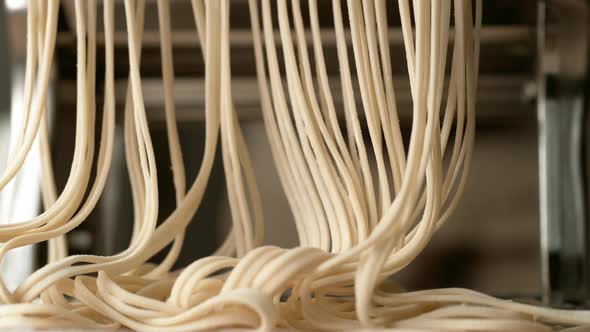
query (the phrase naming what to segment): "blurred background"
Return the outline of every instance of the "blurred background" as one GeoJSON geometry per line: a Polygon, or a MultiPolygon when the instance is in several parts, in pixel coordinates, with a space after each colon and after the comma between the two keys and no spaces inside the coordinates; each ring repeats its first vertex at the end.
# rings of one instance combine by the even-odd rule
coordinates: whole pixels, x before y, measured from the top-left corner
{"type": "MultiPolygon", "coordinates": [[[[457,286],[468,287],[502,296],[535,297],[541,294],[541,266],[537,106],[535,102],[537,54],[537,1],[492,0],[484,2],[484,29],[482,33],[481,70],[478,96],[476,145],[467,190],[455,215],[437,234],[424,252],[397,277],[408,289],[457,286]]],[[[298,245],[295,228],[273,164],[258,105],[247,0],[231,0],[233,92],[242,126],[250,150],[263,200],[266,224],[266,243],[288,247],[298,245]]],[[[172,1],[177,108],[181,141],[187,174],[187,183],[191,183],[200,165],[204,140],[203,105],[203,65],[189,0],[172,1]]],[[[71,253],[113,254],[126,248],[131,235],[132,205],[124,152],[122,123],[119,117],[115,155],[107,186],[98,206],[86,222],[69,234],[71,253]]],[[[59,189],[65,182],[72,158],[75,115],[75,47],[73,1],[62,1],[52,92],[52,152],[59,189]]],[[[151,130],[158,159],[160,194],[160,219],[164,219],[175,206],[165,129],[156,2],[147,0],[146,29],[141,68],[151,130]]],[[[211,253],[225,237],[230,220],[221,159],[217,158],[203,204],[189,227],[178,267],[211,253]]],[[[6,91],[18,90],[25,50],[26,1],[6,0],[2,24],[7,28],[7,37],[1,48],[11,68],[0,75],[0,86],[6,91]],[[9,88],[5,81],[11,81],[13,88],[9,88]]],[[[411,124],[409,88],[396,2],[388,1],[388,12],[391,29],[392,62],[402,126],[407,135],[411,124]]],[[[116,70],[118,115],[124,102],[128,65],[123,4],[117,0],[116,70]]],[[[326,40],[324,47],[326,57],[336,59],[335,43],[330,41],[332,24],[330,0],[319,0],[320,20],[326,40]]],[[[40,245],[23,254],[31,260],[17,260],[21,265],[40,266],[46,261],[45,247],[40,245]]],[[[30,212],[41,206],[38,188],[34,184],[21,188],[30,212]]],[[[9,135],[9,112],[1,111],[0,134],[3,149],[9,135]]],[[[329,72],[333,77],[335,96],[338,101],[337,61],[328,61],[329,72]]],[[[102,41],[99,37],[97,74],[104,73],[102,41]]],[[[23,217],[7,214],[2,222],[13,222],[23,217]]],[[[98,105],[102,105],[102,85],[98,82],[98,105]]],[[[7,267],[4,262],[5,273],[16,275],[14,265],[7,267]]],[[[34,152],[27,162],[35,165],[34,152]]],[[[14,106],[19,94],[12,93],[14,106]]]]}

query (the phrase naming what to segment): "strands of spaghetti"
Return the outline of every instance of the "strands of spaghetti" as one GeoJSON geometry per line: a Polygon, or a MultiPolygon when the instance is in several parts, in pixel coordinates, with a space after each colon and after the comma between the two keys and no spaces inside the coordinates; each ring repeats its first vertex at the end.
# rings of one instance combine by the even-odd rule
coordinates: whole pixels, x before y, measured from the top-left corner
{"type": "Polygon", "coordinates": [[[374,327],[405,331],[440,330],[451,331],[543,331],[557,328],[590,325],[590,312],[557,310],[501,300],[466,289],[440,289],[411,292],[384,290],[383,283],[412,262],[456,208],[467,178],[474,143],[482,0],[398,0],[404,44],[406,60],[413,104],[410,142],[404,142],[399,125],[389,43],[386,0],[358,1],[331,1],[343,106],[335,105],[321,38],[317,0],[307,0],[308,16],[303,16],[300,0],[249,0],[250,14],[261,110],[274,164],[294,218],[301,246],[291,249],[262,246],[264,217],[250,157],[233,102],[231,90],[230,0],[191,0],[192,8],[205,66],[205,150],[197,177],[188,189],[175,116],[173,57],[169,1],[157,0],[166,122],[177,208],[158,225],[158,172],[145,109],[140,71],[145,0],[124,0],[130,68],[123,123],[126,159],[133,200],[133,234],[128,248],[113,256],[80,255],[68,256],[65,235],[85,221],[103,193],[113,155],[116,116],[114,79],[114,0],[104,0],[102,16],[105,40],[104,101],[98,150],[95,154],[96,110],[97,0],[76,1],[77,89],[75,150],[65,189],[58,193],[53,179],[47,123],[47,93],[56,40],[59,0],[29,0],[27,19],[27,54],[23,120],[7,167],[0,177],[0,189],[4,188],[19,171],[37,136],[41,142],[44,212],[35,218],[0,226],[0,261],[10,249],[48,241],[49,261],[11,292],[0,281],[0,326],[107,328],[123,327],[145,331],[194,331],[243,326],[265,331],[280,327],[308,330],[339,330],[374,327]],[[232,222],[231,231],[217,252],[178,271],[171,271],[185,239],[185,230],[203,200],[218,144],[221,148],[232,222]],[[146,261],[169,246],[166,258],[157,266],[146,261]]]}

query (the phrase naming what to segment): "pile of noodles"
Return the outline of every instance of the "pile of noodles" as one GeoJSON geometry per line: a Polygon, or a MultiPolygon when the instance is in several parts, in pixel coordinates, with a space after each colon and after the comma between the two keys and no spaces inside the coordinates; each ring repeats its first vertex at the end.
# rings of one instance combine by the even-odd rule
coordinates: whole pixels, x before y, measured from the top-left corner
{"type": "Polygon", "coordinates": [[[146,331],[191,331],[238,327],[262,329],[338,330],[375,327],[403,330],[541,331],[590,325],[590,312],[557,310],[501,300],[466,289],[439,289],[410,292],[381,285],[413,260],[451,215],[464,191],[474,145],[476,92],[478,77],[482,0],[398,0],[405,53],[390,54],[387,15],[393,6],[385,0],[331,1],[337,57],[329,60],[324,55],[316,0],[308,0],[306,15],[302,14],[300,0],[249,0],[261,113],[276,169],[297,228],[300,246],[291,250],[263,245],[263,211],[249,154],[232,99],[229,0],[191,0],[194,17],[205,68],[206,145],[196,180],[187,186],[175,115],[174,79],[169,1],[157,0],[167,129],[177,206],[162,224],[157,224],[159,201],[156,163],[145,110],[140,69],[145,0],[124,0],[130,71],[124,110],[115,110],[114,67],[114,0],[104,0],[103,13],[98,13],[96,0],[75,1],[77,90],[75,148],[66,186],[58,193],[53,178],[47,124],[47,94],[56,41],[59,0],[30,0],[28,5],[27,56],[21,127],[14,129],[17,140],[0,180],[0,189],[5,188],[21,168],[36,138],[41,144],[44,212],[34,218],[0,225],[0,261],[11,249],[48,241],[49,261],[12,291],[0,282],[0,326],[111,328],[123,327],[146,331]],[[127,249],[113,256],[68,255],[65,235],[85,221],[101,197],[112,162],[116,112],[123,111],[126,160],[133,198],[134,219],[116,221],[133,223],[133,236],[127,249]],[[218,144],[221,148],[233,228],[217,252],[178,271],[171,271],[185,239],[185,230],[203,200],[218,144]],[[405,143],[399,126],[391,58],[405,57],[412,98],[411,136],[405,143]],[[97,21],[103,19],[105,43],[104,105],[96,104],[97,21]],[[325,62],[338,60],[343,106],[335,104],[325,62]],[[146,261],[167,247],[167,257],[157,266],[146,261]],[[103,107],[101,128],[97,130],[97,107],[103,107]]]}

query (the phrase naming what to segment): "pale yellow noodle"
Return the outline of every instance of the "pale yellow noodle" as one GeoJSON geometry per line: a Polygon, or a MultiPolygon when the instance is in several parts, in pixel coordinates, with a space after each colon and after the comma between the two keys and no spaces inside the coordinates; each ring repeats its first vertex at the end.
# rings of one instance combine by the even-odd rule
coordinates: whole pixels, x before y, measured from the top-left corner
{"type": "Polygon", "coordinates": [[[84,255],[68,256],[65,235],[85,221],[102,195],[112,160],[115,131],[115,0],[104,0],[102,16],[105,40],[104,100],[95,177],[91,179],[96,131],[96,29],[98,17],[96,1],[75,1],[77,72],[76,128],[71,169],[64,189],[57,193],[51,159],[47,93],[56,37],[58,1],[29,0],[27,23],[27,55],[23,117],[7,169],[0,178],[0,188],[4,188],[20,170],[34,140],[39,137],[42,157],[44,212],[35,218],[0,226],[0,261],[10,249],[49,240],[49,262],[31,275],[12,293],[0,282],[0,326],[111,328],[123,327],[145,331],[200,331],[239,327],[268,331],[278,327],[306,330],[337,330],[375,328],[400,331],[550,331],[561,326],[572,331],[590,324],[590,311],[560,310],[502,300],[466,289],[441,289],[407,292],[390,279],[414,260],[456,208],[467,180],[475,138],[475,108],[479,63],[479,41],[483,0],[398,0],[412,103],[411,139],[404,143],[400,127],[389,45],[387,13],[393,6],[387,0],[332,2],[337,59],[329,59],[324,55],[317,0],[306,0],[309,11],[303,13],[301,0],[248,0],[261,112],[275,167],[297,229],[301,246],[289,249],[263,245],[264,225],[263,211],[250,154],[232,97],[230,0],[191,0],[192,10],[205,69],[205,152],[196,179],[188,188],[175,112],[174,71],[170,2],[157,0],[166,124],[176,208],[161,224],[156,224],[159,209],[158,176],[143,95],[140,67],[146,0],[124,0],[129,63],[129,77],[123,120],[125,153],[133,201],[133,234],[128,248],[110,256],[84,255]],[[186,237],[185,230],[201,204],[214,162],[219,140],[233,226],[214,255],[197,260],[181,270],[172,271],[186,237]],[[335,104],[326,61],[337,61],[343,99],[342,111],[335,104]],[[149,259],[169,246],[167,255],[160,264],[147,263],[149,259]],[[452,58],[446,59],[452,36],[452,58]],[[311,47],[305,33],[311,31],[311,47]]]}

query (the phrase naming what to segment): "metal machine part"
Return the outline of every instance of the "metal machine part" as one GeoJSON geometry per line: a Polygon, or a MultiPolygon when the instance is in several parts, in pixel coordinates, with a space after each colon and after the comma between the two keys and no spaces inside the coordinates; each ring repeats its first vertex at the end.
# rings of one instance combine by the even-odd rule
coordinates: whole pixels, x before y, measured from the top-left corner
{"type": "Polygon", "coordinates": [[[587,182],[588,171],[585,150],[587,146],[588,76],[589,4],[585,1],[541,1],[538,6],[538,98],[540,189],[541,252],[544,299],[547,303],[555,305],[580,305],[589,300],[590,288],[590,260],[587,182]]]}
{"type": "MultiPolygon", "coordinates": [[[[10,158],[10,153],[14,152],[18,131],[12,128],[19,128],[24,120],[22,115],[24,88],[25,66],[26,14],[24,10],[26,6],[26,1],[21,4],[17,1],[6,1],[6,6],[0,4],[0,139],[3,143],[0,147],[0,170],[4,170],[10,158]]],[[[40,206],[40,187],[41,179],[40,150],[37,142],[35,142],[21,170],[10,183],[6,185],[0,193],[0,224],[13,223],[31,219],[38,214],[40,206]]],[[[14,289],[34,270],[36,262],[35,246],[27,246],[8,251],[0,266],[0,271],[9,289],[14,289]]],[[[48,97],[49,101],[46,111],[50,116],[53,111],[52,103],[53,99],[54,84],[51,85],[48,97]]]]}

